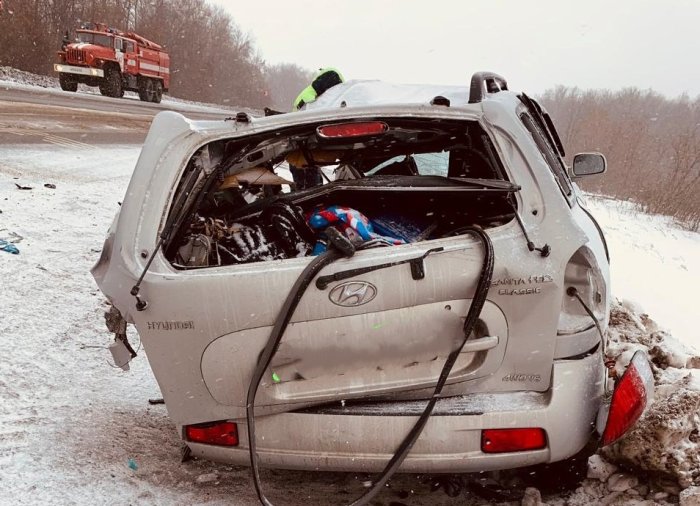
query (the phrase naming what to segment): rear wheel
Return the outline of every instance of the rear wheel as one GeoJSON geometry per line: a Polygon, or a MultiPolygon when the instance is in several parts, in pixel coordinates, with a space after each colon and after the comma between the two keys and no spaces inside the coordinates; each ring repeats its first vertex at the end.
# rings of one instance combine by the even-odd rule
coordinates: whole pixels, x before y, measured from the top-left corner
{"type": "Polygon", "coordinates": [[[99,86],[100,92],[103,95],[116,98],[122,97],[124,92],[123,90],[120,72],[112,68],[105,71],[105,76],[102,82],[99,86]]]}
{"type": "Polygon", "coordinates": [[[525,481],[532,481],[532,484],[541,490],[545,493],[571,491],[579,487],[581,483],[587,476],[588,464],[588,455],[584,454],[578,454],[566,460],[553,463],[540,465],[529,468],[528,479],[525,481]]]}
{"type": "Polygon", "coordinates": [[[154,82],[149,78],[142,78],[139,83],[138,88],[139,97],[141,101],[152,102],[154,98],[155,90],[154,82]]]}
{"type": "Polygon", "coordinates": [[[63,73],[59,73],[59,80],[60,86],[62,90],[72,92],[76,92],[78,87],[78,82],[68,75],[63,73]]]}
{"type": "Polygon", "coordinates": [[[160,103],[162,98],[163,92],[163,85],[161,81],[156,81],[155,86],[153,101],[155,103],[160,103]]]}

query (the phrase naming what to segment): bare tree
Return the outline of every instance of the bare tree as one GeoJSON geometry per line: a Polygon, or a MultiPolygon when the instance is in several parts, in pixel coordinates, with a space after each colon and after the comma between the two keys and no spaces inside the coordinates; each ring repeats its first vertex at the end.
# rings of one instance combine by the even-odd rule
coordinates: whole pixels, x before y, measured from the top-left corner
{"type": "Polygon", "coordinates": [[[596,150],[603,152],[609,160],[609,171],[605,176],[584,181],[583,186],[588,190],[636,202],[643,210],[673,216],[694,231],[700,228],[700,96],[693,101],[685,95],[672,101],[650,90],[644,91],[630,87],[617,92],[603,91],[582,91],[576,88],[557,87],[541,96],[543,104],[549,110],[560,130],[569,153],[596,150]]]}
{"type": "Polygon", "coordinates": [[[250,36],[239,28],[229,14],[203,0],[4,0],[4,8],[0,16],[0,64],[36,73],[51,75],[63,34],[74,29],[86,21],[101,22],[118,29],[136,31],[145,37],[165,46],[171,57],[171,93],[177,96],[197,100],[258,107],[270,105],[270,93],[265,76],[265,62],[257,51],[250,36]]]}
{"type": "Polygon", "coordinates": [[[287,111],[291,109],[293,101],[302,89],[304,89],[311,81],[312,73],[294,64],[283,63],[267,67],[265,75],[268,90],[271,100],[272,107],[281,111],[287,111]]]}

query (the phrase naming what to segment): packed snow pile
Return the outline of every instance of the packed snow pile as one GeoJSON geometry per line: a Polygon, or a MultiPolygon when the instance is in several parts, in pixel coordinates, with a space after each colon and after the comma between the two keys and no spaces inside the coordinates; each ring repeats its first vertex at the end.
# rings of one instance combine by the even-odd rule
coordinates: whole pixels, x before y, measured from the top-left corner
{"type": "Polygon", "coordinates": [[[655,399],[635,428],[619,441],[589,458],[587,479],[573,493],[566,495],[544,495],[545,504],[575,506],[592,504],[639,505],[671,504],[692,505],[700,504],[700,384],[700,355],[657,327],[656,323],[631,302],[616,302],[611,310],[608,356],[617,359],[616,373],[622,374],[627,364],[637,350],[643,350],[651,360],[655,381],[655,399]]]}
{"type": "Polygon", "coordinates": [[[610,355],[618,358],[618,366],[626,364],[636,350],[641,349],[647,353],[651,361],[655,379],[655,400],[644,417],[627,436],[617,443],[603,450],[602,454],[610,461],[630,469],[654,473],[676,481],[682,489],[700,485],[700,354],[684,345],[667,333],[658,330],[656,325],[647,315],[635,313],[632,305],[623,303],[614,307],[610,323],[610,355]]]}
{"type": "MultiPolygon", "coordinates": [[[[46,89],[57,89],[60,93],[60,86],[57,74],[50,76],[40,75],[20,70],[7,66],[0,66],[0,86],[4,85],[5,88],[16,87],[38,87],[46,89]]],[[[211,104],[187,100],[168,95],[163,97],[164,104],[172,103],[182,106],[190,105],[215,109],[220,110],[221,105],[217,104],[211,104]]],[[[93,95],[100,95],[99,88],[88,86],[84,84],[78,84],[78,92],[83,93],[93,95]]],[[[234,112],[243,111],[255,116],[261,116],[262,112],[255,109],[240,107],[234,112]]],[[[125,98],[138,99],[138,93],[131,91],[125,91],[125,98]]],[[[227,109],[231,107],[227,98],[223,104],[227,109]]]]}
{"type": "Polygon", "coordinates": [[[39,75],[23,71],[7,66],[0,66],[0,81],[6,81],[21,84],[25,84],[47,88],[59,88],[58,78],[54,77],[39,75]]]}
{"type": "MultiPolygon", "coordinates": [[[[7,66],[0,66],[0,82],[13,83],[18,85],[57,89],[61,89],[57,75],[53,76],[48,76],[36,74],[20,70],[7,66]]],[[[84,93],[99,94],[97,87],[90,87],[83,84],[79,84],[78,90],[84,93]]],[[[132,95],[132,92],[126,92],[132,95]]]]}

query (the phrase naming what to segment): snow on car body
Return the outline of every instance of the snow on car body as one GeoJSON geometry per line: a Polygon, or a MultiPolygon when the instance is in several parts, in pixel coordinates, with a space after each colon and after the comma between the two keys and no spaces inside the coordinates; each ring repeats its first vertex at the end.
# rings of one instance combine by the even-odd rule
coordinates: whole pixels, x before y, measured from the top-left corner
{"type": "MultiPolygon", "coordinates": [[[[292,218],[269,213],[272,202],[298,209],[306,216],[337,203],[358,210],[376,223],[388,215],[424,232],[405,244],[363,249],[324,268],[301,297],[258,392],[255,404],[257,453],[263,465],[283,468],[364,471],[381,470],[420,414],[448,354],[464,342],[463,325],[480,273],[485,250],[464,228],[476,224],[488,234],[493,245],[495,264],[490,288],[478,322],[467,339],[433,413],[400,470],[420,472],[469,472],[557,462],[587,451],[600,438],[606,419],[604,348],[597,325],[605,332],[610,304],[608,259],[604,240],[594,220],[584,208],[562,158],[563,150],[549,118],[536,102],[508,90],[501,77],[475,73],[471,90],[457,87],[401,86],[355,81],[333,87],[304,111],[261,118],[239,115],[236,121],[194,122],[172,112],[159,113],[151,127],[120,212],[110,230],[102,256],[93,272],[102,291],[139,333],[171,416],[194,455],[227,462],[247,464],[246,395],[257,362],[290,290],[310,260],[311,244],[275,245],[274,224],[292,218]],[[243,183],[247,171],[266,167],[286,176],[286,160],[334,168],[335,180],[304,190],[270,194],[243,183]]],[[[593,173],[605,170],[602,155],[584,155],[578,159],[578,170],[593,173]]]]}

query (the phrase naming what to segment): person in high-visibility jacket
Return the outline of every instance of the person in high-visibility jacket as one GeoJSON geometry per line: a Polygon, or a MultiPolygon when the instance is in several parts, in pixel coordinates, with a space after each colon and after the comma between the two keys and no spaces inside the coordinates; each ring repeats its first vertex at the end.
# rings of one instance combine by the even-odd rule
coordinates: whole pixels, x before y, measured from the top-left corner
{"type": "Polygon", "coordinates": [[[326,91],[335,85],[343,83],[344,79],[342,75],[336,68],[321,68],[310,85],[303,90],[301,92],[293,102],[293,111],[301,110],[305,105],[314,101],[326,91]]]}

